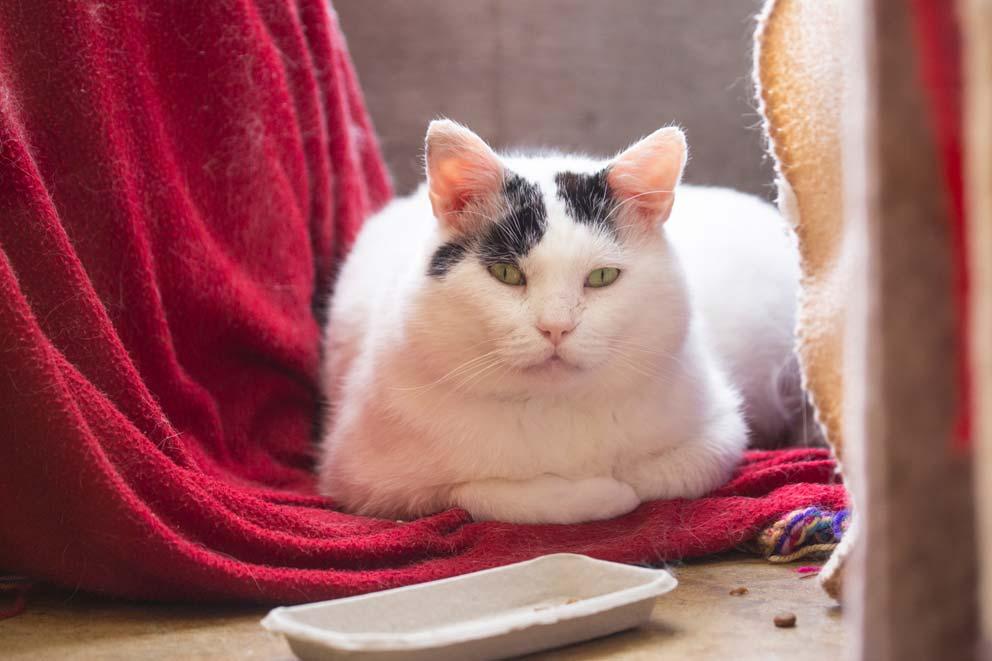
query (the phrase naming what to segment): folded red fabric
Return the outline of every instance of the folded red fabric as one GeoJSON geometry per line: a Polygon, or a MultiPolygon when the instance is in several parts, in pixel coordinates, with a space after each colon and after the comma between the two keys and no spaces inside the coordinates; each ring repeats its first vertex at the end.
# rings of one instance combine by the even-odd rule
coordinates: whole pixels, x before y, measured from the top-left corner
{"type": "Polygon", "coordinates": [[[313,420],[318,416],[319,311],[335,264],[367,215],[389,198],[389,184],[338,26],[324,0],[241,0],[90,3],[40,0],[0,5],[0,570],[101,593],[139,598],[286,603],[339,596],[438,578],[555,551],[574,551],[628,562],[656,562],[729,549],[778,515],[808,504],[840,507],[845,499],[826,454],[816,449],[752,454],[735,480],[708,499],[647,504],[619,520],[570,527],[474,524],[459,510],[404,524],[340,514],[312,491],[313,420]]]}

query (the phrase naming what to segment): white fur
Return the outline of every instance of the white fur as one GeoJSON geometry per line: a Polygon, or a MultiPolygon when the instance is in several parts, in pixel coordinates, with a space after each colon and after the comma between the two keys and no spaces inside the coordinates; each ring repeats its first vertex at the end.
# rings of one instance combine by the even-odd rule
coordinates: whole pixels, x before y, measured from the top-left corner
{"type": "Polygon", "coordinates": [[[798,267],[794,248],[776,211],[755,198],[724,189],[680,186],[669,222],[623,248],[570,219],[554,193],[556,171],[596,172],[604,163],[578,157],[503,158],[508,169],[542,186],[549,224],[545,237],[521,263],[528,278],[527,287],[511,287],[496,281],[478,261],[465,258],[442,279],[426,276],[429,260],[446,235],[432,214],[426,188],[393,203],[366,224],[340,274],[328,324],[323,378],[330,403],[322,447],[319,488],[347,510],[373,516],[409,518],[460,505],[477,518],[537,523],[570,523],[618,516],[651,499],[701,496],[727,480],[748,440],[741,395],[757,430],[784,425],[775,385],[778,371],[790,361],[798,267]],[[575,367],[556,364],[527,369],[553,351],[534,325],[547,316],[579,324],[560,345],[561,357],[575,367]],[[599,289],[582,288],[587,272],[607,264],[622,269],[616,284],[599,289]]]}

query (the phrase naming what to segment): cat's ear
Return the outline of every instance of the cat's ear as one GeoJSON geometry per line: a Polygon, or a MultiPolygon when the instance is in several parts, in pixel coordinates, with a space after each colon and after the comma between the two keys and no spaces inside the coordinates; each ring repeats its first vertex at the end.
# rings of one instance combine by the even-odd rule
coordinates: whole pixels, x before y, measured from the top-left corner
{"type": "Polygon", "coordinates": [[[490,147],[477,135],[458,123],[448,120],[437,120],[430,123],[426,137],[426,165],[430,199],[435,217],[446,227],[457,233],[469,233],[478,227],[482,219],[478,213],[464,213],[469,205],[495,198],[502,189],[504,177],[504,166],[490,147]]]}
{"type": "Polygon", "coordinates": [[[656,131],[622,152],[607,168],[607,179],[610,189],[619,202],[646,222],[652,225],[666,221],[672,209],[675,190],[680,181],[687,156],[687,147],[684,133],[676,127],[667,127],[656,131]]]}

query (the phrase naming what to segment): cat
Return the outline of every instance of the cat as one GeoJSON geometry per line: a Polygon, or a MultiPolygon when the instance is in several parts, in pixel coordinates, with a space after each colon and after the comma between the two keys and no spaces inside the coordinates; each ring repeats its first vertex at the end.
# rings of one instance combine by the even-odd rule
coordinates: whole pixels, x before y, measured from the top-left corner
{"type": "Polygon", "coordinates": [[[320,490],[344,510],[370,516],[409,519],[453,507],[465,508],[475,520],[565,524],[618,517],[648,500],[699,497],[721,485],[735,470],[751,433],[777,435],[790,423],[780,390],[781,374],[793,364],[793,322],[799,273],[795,245],[776,210],[760,199],[729,190],[679,185],[688,152],[681,129],[663,127],[608,161],[566,155],[498,155],[476,134],[449,119],[431,122],[426,137],[427,182],[409,197],[395,200],[366,223],[342,268],[330,305],[322,378],[329,404],[318,470],[320,490]]]}

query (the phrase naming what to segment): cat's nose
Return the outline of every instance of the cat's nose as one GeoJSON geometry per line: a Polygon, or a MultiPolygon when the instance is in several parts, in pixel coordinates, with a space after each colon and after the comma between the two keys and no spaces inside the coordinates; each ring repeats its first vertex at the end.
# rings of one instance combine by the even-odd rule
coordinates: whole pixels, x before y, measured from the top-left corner
{"type": "Polygon", "coordinates": [[[568,334],[574,330],[576,323],[570,320],[542,320],[537,323],[538,330],[555,346],[559,345],[568,334]]]}

